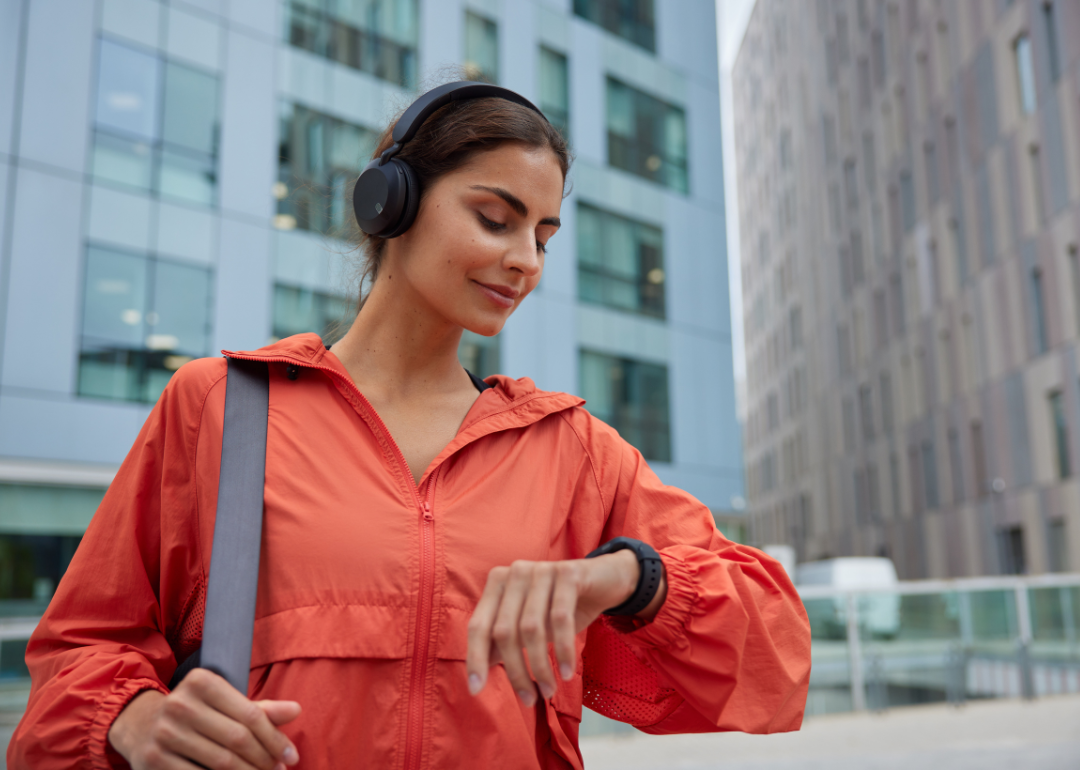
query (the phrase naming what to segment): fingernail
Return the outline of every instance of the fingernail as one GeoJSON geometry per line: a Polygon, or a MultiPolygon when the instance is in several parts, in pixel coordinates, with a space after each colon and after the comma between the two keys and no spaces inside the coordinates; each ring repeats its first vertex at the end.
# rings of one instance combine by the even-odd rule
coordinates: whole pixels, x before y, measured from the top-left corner
{"type": "Polygon", "coordinates": [[[535,705],[536,699],[535,691],[523,689],[518,691],[519,697],[527,707],[531,707],[535,705]]]}
{"type": "Polygon", "coordinates": [[[283,761],[288,765],[296,764],[299,760],[298,753],[294,747],[288,746],[283,753],[283,761]]]}
{"type": "Polygon", "coordinates": [[[472,695],[478,694],[482,687],[482,682],[480,676],[476,674],[470,674],[468,678],[468,684],[469,690],[472,695]]]}
{"type": "Polygon", "coordinates": [[[569,681],[573,677],[574,673],[574,669],[570,664],[566,663],[562,663],[560,666],[560,675],[564,681],[569,681]]]}
{"type": "Polygon", "coordinates": [[[550,699],[555,694],[556,688],[552,685],[546,682],[541,682],[539,685],[542,697],[546,700],[550,699]]]}

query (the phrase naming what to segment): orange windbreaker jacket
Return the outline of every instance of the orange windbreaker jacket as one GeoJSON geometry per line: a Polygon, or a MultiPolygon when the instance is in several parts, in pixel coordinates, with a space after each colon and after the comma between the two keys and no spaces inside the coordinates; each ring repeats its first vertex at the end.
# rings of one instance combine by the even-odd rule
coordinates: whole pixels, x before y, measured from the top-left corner
{"type": "MultiPolygon", "coordinates": [[[[391,436],[336,357],[309,333],[252,352],[227,354],[271,363],[264,524],[249,696],[300,701],[304,713],[283,729],[297,745],[303,768],[583,768],[576,741],[582,705],[651,733],[739,730],[760,733],[793,730],[801,725],[810,668],[809,626],[801,603],[782,567],[759,551],[728,541],[718,532],[708,509],[689,494],[661,483],[638,453],[572,395],[539,391],[529,379],[489,378],[494,387],[481,393],[456,435],[416,484],[391,436]],[[577,638],[581,659],[576,676],[548,702],[524,708],[498,666],[478,697],[469,695],[465,669],[466,625],[492,567],[519,560],[577,559],[618,534],[641,539],[660,551],[669,578],[667,601],[650,624],[602,617],[577,638]],[[300,368],[295,380],[286,376],[289,363],[300,368]]],[[[9,746],[9,768],[103,768],[127,766],[106,742],[110,724],[135,694],[148,688],[164,692],[177,664],[199,645],[215,514],[227,368],[224,359],[202,359],[183,366],[171,380],[110,487],[27,650],[33,686],[28,709],[9,746]]]]}

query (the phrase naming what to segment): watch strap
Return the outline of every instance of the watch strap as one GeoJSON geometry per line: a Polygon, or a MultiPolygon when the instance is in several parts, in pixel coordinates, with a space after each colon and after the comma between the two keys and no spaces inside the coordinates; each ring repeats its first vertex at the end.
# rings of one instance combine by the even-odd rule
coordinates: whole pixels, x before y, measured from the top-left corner
{"type": "Polygon", "coordinates": [[[622,550],[632,550],[637,558],[640,569],[638,583],[632,595],[620,605],[605,610],[603,614],[611,616],[629,616],[638,614],[651,603],[659,589],[664,572],[663,563],[657,551],[648,544],[636,539],[620,536],[610,540],[588,554],[584,558],[592,558],[613,553],[622,550]]]}

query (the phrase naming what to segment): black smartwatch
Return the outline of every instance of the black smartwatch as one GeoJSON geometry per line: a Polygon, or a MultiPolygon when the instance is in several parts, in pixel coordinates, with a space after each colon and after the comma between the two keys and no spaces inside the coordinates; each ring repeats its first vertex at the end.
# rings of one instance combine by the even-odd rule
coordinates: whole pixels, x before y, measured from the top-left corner
{"type": "Polygon", "coordinates": [[[632,550],[637,558],[640,569],[639,579],[634,593],[623,603],[615,607],[605,610],[603,614],[611,616],[626,616],[635,615],[645,609],[654,598],[659,588],[664,572],[662,561],[657,551],[649,545],[639,540],[621,536],[613,539],[586,555],[586,559],[609,554],[625,549],[632,550]]]}

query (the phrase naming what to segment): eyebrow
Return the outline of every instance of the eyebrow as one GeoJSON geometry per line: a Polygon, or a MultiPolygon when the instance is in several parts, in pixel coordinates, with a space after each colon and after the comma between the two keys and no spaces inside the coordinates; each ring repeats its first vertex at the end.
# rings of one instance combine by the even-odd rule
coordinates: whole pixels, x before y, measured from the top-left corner
{"type": "MultiPolygon", "coordinates": [[[[528,207],[519,198],[503,188],[480,185],[473,185],[470,189],[480,190],[492,193],[503,199],[519,216],[526,217],[528,214],[528,207]]],[[[561,220],[557,217],[546,217],[540,221],[540,225],[551,225],[557,227],[561,227],[561,220]]]]}

